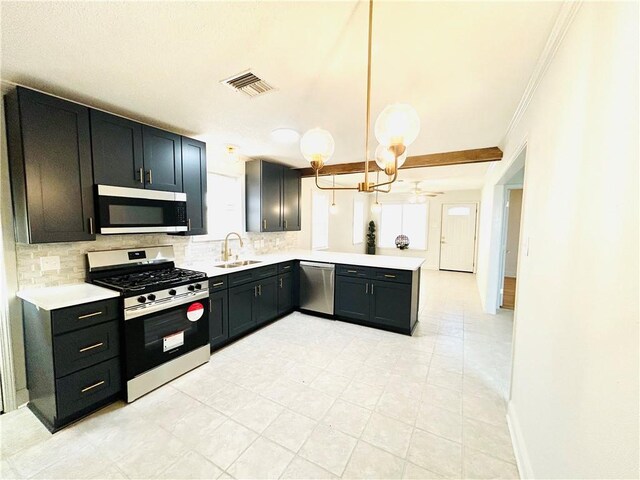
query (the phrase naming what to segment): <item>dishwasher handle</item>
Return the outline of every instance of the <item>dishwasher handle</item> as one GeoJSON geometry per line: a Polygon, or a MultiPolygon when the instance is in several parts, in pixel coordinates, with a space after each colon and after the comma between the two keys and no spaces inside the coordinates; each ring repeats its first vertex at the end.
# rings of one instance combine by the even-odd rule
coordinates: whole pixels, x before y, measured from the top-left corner
{"type": "Polygon", "coordinates": [[[335,264],[321,263],[316,262],[300,261],[300,266],[303,267],[307,267],[323,269],[328,270],[335,270],[335,264]]]}

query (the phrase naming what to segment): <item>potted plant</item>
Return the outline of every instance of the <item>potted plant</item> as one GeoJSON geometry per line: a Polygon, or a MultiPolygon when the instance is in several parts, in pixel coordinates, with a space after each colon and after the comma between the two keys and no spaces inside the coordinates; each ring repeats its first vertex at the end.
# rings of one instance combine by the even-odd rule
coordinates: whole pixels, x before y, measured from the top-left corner
{"type": "Polygon", "coordinates": [[[374,221],[370,221],[368,227],[369,234],[368,232],[366,236],[367,238],[367,254],[375,255],[376,243],[376,236],[375,232],[376,230],[374,221]]]}

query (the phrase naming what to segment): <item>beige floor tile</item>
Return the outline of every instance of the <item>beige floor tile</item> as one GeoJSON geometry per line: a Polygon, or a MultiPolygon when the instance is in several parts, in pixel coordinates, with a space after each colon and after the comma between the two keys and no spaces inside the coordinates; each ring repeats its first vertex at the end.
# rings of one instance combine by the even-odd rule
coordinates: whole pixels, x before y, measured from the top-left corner
{"type": "Polygon", "coordinates": [[[283,411],[284,407],[274,402],[263,397],[257,397],[248,403],[233,414],[232,418],[243,425],[259,433],[260,433],[283,411]]]}
{"type": "Polygon", "coordinates": [[[239,479],[278,479],[293,458],[294,454],[273,442],[261,437],[248,447],[227,471],[232,476],[239,479]]]}
{"type": "Polygon", "coordinates": [[[187,446],[177,438],[165,432],[164,434],[158,434],[152,437],[148,437],[146,441],[120,459],[117,463],[118,468],[129,478],[154,478],[162,471],[167,468],[185,454],[188,450],[187,446]]]}
{"type": "Polygon", "coordinates": [[[402,478],[404,463],[402,459],[394,456],[389,453],[362,441],[359,441],[355,448],[344,472],[341,478],[350,479],[398,479],[402,478]]]}
{"type": "Polygon", "coordinates": [[[423,480],[440,479],[444,477],[436,473],[423,468],[409,462],[406,462],[404,473],[402,478],[409,480],[423,480]]]}
{"type": "Polygon", "coordinates": [[[285,410],[269,425],[263,433],[264,436],[293,451],[297,452],[311,434],[317,424],[317,422],[297,413],[287,410],[285,410]]]}
{"type": "Polygon", "coordinates": [[[377,413],[373,413],[371,418],[362,435],[362,439],[399,457],[405,458],[410,443],[413,427],[395,419],[381,415],[377,413]]]}
{"type": "Polygon", "coordinates": [[[259,435],[252,431],[232,420],[227,420],[216,429],[209,439],[208,443],[199,444],[194,448],[211,461],[217,466],[223,469],[227,469],[240,455],[259,435]]]}
{"type": "Polygon", "coordinates": [[[298,413],[317,420],[320,420],[332,406],[335,400],[335,398],[313,389],[309,387],[304,387],[304,389],[295,396],[290,402],[289,407],[294,411],[298,413]]]}
{"type": "Polygon", "coordinates": [[[462,413],[462,394],[458,391],[433,385],[426,385],[422,399],[423,403],[428,403],[451,411],[457,413],[462,413]]]}
{"type": "Polygon", "coordinates": [[[382,414],[396,419],[408,424],[413,425],[417,416],[420,402],[414,398],[409,397],[391,390],[387,389],[381,396],[375,408],[376,411],[382,414]]]}
{"type": "Polygon", "coordinates": [[[464,460],[464,475],[469,478],[482,479],[519,479],[519,474],[516,465],[495,458],[467,447],[465,447],[464,460]]]}
{"type": "Polygon", "coordinates": [[[214,435],[214,431],[228,418],[214,409],[201,403],[200,405],[192,409],[177,422],[168,429],[171,433],[193,448],[198,445],[207,442],[210,437],[214,435]]]}
{"type": "Polygon", "coordinates": [[[205,403],[226,415],[230,416],[256,398],[257,394],[249,390],[234,384],[228,384],[225,388],[214,393],[206,399],[205,403]]]}
{"type": "Polygon", "coordinates": [[[342,399],[369,409],[374,409],[383,391],[383,388],[374,386],[361,382],[353,381],[345,390],[341,396],[342,399]]]}
{"type": "Polygon", "coordinates": [[[499,399],[482,397],[471,395],[463,395],[463,415],[468,418],[471,418],[502,427],[506,424],[506,408],[503,401],[499,399]]]}
{"type": "Polygon", "coordinates": [[[363,407],[338,399],[324,417],[321,422],[357,438],[362,434],[371,414],[371,411],[363,407]]]}
{"type": "Polygon", "coordinates": [[[313,463],[297,455],[291,462],[281,477],[282,480],[321,480],[338,478],[333,474],[313,463]]]}
{"type": "Polygon", "coordinates": [[[463,433],[464,445],[502,460],[512,463],[516,462],[513,450],[510,434],[507,425],[497,426],[472,419],[465,418],[463,422],[463,433]]]}
{"type": "Polygon", "coordinates": [[[223,471],[201,455],[193,451],[189,451],[175,462],[159,474],[156,478],[167,479],[214,479],[219,477],[223,471]]]}
{"type": "Polygon", "coordinates": [[[324,393],[330,396],[336,397],[341,395],[350,383],[352,380],[348,377],[336,374],[326,371],[322,371],[314,380],[311,384],[311,387],[324,393]]]}
{"type": "Polygon", "coordinates": [[[429,432],[462,444],[462,417],[459,413],[454,413],[439,407],[433,406],[427,403],[423,403],[420,408],[415,425],[416,427],[429,432]]]}
{"type": "Polygon", "coordinates": [[[462,474],[462,446],[458,443],[454,442],[418,429],[415,429],[407,457],[409,461],[429,470],[450,478],[460,478],[462,474]]]}
{"type": "Polygon", "coordinates": [[[41,471],[31,478],[38,479],[81,479],[94,477],[99,474],[110,466],[110,462],[96,454],[95,450],[92,446],[88,445],[69,456],[57,462],[41,471]]]}
{"type": "Polygon", "coordinates": [[[301,456],[314,463],[337,475],[341,475],[357,442],[356,439],[326,425],[319,424],[299,452],[301,456]]]}

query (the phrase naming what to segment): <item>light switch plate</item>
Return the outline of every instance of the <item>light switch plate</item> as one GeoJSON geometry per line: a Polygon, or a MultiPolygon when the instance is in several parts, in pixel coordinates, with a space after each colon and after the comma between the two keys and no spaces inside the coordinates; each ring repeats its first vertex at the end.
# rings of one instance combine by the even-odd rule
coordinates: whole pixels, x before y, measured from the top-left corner
{"type": "Polygon", "coordinates": [[[46,257],[40,257],[40,268],[41,272],[59,270],[60,268],[60,256],[48,256],[46,257]]]}

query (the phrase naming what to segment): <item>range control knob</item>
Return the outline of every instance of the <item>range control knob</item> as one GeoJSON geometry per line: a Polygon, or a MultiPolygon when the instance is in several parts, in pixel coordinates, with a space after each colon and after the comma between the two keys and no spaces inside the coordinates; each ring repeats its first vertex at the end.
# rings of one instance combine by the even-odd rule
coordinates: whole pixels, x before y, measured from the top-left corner
{"type": "Polygon", "coordinates": [[[195,289],[194,285],[190,285],[187,287],[189,291],[194,291],[195,289]]]}
{"type": "Polygon", "coordinates": [[[202,287],[202,285],[200,284],[195,284],[195,288],[196,290],[200,290],[202,287]]]}
{"type": "Polygon", "coordinates": [[[146,302],[146,298],[145,296],[141,296],[137,298],[137,301],[140,303],[144,303],[146,302]]]}
{"type": "Polygon", "coordinates": [[[149,294],[148,297],[148,298],[150,301],[154,301],[156,298],[157,297],[153,294],[149,294]]]}
{"type": "Polygon", "coordinates": [[[168,295],[176,295],[176,293],[177,293],[175,289],[170,289],[168,293],[170,294],[168,295]]]}

